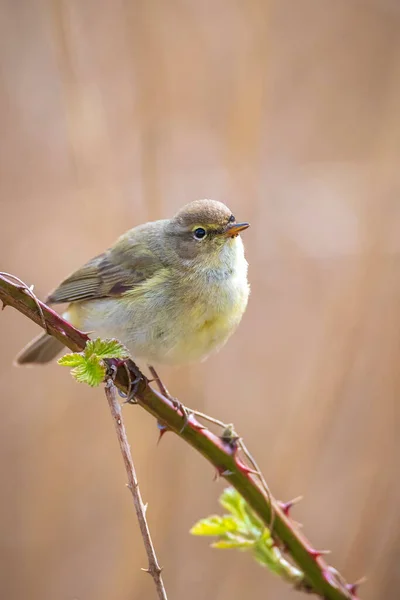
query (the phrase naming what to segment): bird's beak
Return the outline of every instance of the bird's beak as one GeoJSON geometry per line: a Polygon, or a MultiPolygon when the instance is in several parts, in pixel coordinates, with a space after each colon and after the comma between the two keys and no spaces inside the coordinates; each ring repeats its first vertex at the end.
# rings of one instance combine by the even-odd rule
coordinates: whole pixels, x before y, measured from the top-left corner
{"type": "Polygon", "coordinates": [[[233,237],[237,235],[242,231],[246,229],[250,226],[249,223],[244,222],[242,223],[235,223],[228,225],[227,229],[225,231],[225,235],[228,237],[233,237]]]}

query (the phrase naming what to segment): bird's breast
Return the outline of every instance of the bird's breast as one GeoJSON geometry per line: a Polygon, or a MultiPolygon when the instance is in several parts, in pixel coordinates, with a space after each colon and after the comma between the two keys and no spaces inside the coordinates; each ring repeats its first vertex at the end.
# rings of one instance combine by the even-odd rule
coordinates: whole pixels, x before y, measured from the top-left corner
{"type": "Polygon", "coordinates": [[[128,347],[133,357],[146,359],[149,363],[184,364],[204,359],[212,352],[219,349],[227,340],[237,327],[246,308],[249,292],[247,280],[247,264],[244,258],[232,268],[210,268],[198,271],[195,278],[186,277],[184,273],[173,273],[169,271],[138,286],[130,293],[118,298],[107,298],[73,304],[68,309],[66,318],[79,327],[85,330],[93,331],[95,336],[106,337],[116,337],[128,347]]]}
{"type": "Polygon", "coordinates": [[[190,309],[192,322],[195,326],[195,330],[198,334],[209,336],[211,344],[217,344],[221,340],[223,344],[225,340],[237,326],[246,308],[249,294],[249,286],[247,280],[247,262],[242,265],[236,265],[235,269],[229,271],[222,269],[209,269],[200,275],[196,284],[188,294],[187,299],[190,309]]]}

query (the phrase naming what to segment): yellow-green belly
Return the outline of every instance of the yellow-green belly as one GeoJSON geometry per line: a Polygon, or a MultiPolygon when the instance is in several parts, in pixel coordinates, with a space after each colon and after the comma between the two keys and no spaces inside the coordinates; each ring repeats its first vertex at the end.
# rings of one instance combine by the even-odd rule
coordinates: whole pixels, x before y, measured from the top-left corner
{"type": "Polygon", "coordinates": [[[143,359],[150,363],[171,364],[179,365],[201,360],[224,345],[239,323],[247,305],[249,290],[246,277],[236,277],[226,281],[213,284],[208,283],[203,292],[201,286],[184,289],[160,281],[159,285],[143,286],[120,298],[107,298],[71,304],[64,316],[75,325],[84,330],[93,332],[92,337],[115,337],[127,346],[133,358],[143,359]]]}

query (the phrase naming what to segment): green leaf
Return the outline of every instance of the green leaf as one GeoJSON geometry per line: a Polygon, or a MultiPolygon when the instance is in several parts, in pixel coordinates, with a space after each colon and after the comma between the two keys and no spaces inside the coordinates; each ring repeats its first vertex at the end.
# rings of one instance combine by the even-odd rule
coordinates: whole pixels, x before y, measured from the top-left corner
{"type": "Polygon", "coordinates": [[[223,516],[213,515],[196,523],[190,532],[195,535],[216,536],[217,540],[211,546],[215,548],[224,549],[235,548],[242,551],[250,550],[256,561],[285,580],[297,585],[304,579],[304,574],[284,558],[281,552],[274,543],[269,529],[264,526],[258,517],[252,510],[242,496],[234,488],[226,488],[219,499],[221,505],[232,514],[223,516]]]}
{"type": "Polygon", "coordinates": [[[242,496],[233,488],[229,487],[224,490],[219,500],[220,504],[227,510],[231,511],[242,523],[242,528],[253,531],[252,532],[255,537],[259,536],[263,530],[264,526],[261,521],[250,508],[242,496]]]}
{"type": "Polygon", "coordinates": [[[112,359],[114,358],[123,360],[129,357],[128,351],[118,340],[112,339],[101,340],[100,338],[95,340],[89,340],[86,345],[84,352],[68,354],[59,359],[58,363],[63,366],[72,367],[71,375],[79,382],[86,383],[91,386],[98,386],[104,381],[106,373],[106,367],[104,363],[104,359],[112,359]]]}
{"type": "Polygon", "coordinates": [[[123,360],[129,358],[129,353],[126,347],[117,340],[115,339],[107,339],[103,340],[97,337],[97,339],[88,341],[86,345],[84,353],[87,358],[95,354],[98,358],[107,359],[119,359],[123,360]]]}
{"type": "Polygon", "coordinates": [[[238,548],[239,549],[249,549],[253,548],[254,544],[254,540],[246,540],[238,538],[234,539],[223,539],[213,543],[211,547],[215,548],[224,549],[238,548]]]}
{"type": "Polygon", "coordinates": [[[86,361],[73,369],[71,373],[78,382],[85,383],[92,387],[98,386],[104,381],[106,373],[106,369],[104,363],[95,356],[91,356],[91,357],[84,360],[86,361]]]}
{"type": "Polygon", "coordinates": [[[231,532],[237,531],[238,525],[235,519],[230,516],[225,516],[221,517],[217,515],[214,515],[197,522],[190,531],[191,534],[201,536],[219,536],[231,532]]]}
{"type": "Polygon", "coordinates": [[[76,367],[80,365],[85,362],[85,359],[83,355],[79,353],[70,353],[65,355],[58,360],[58,364],[62,366],[71,367],[76,367]]]}
{"type": "Polygon", "coordinates": [[[234,516],[243,521],[245,516],[245,511],[243,503],[243,499],[239,493],[232,487],[227,487],[223,492],[219,499],[220,504],[227,510],[231,512],[234,516]]]}

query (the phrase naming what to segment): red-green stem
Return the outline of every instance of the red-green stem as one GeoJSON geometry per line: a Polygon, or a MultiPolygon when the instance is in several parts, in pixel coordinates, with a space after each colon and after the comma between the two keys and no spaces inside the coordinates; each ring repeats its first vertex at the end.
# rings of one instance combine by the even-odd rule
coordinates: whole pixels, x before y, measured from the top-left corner
{"type": "MultiPolygon", "coordinates": [[[[173,431],[197,450],[215,467],[220,476],[224,477],[243,497],[262,520],[271,530],[271,517],[273,521],[271,533],[279,546],[284,548],[293,561],[302,571],[305,577],[299,589],[305,592],[314,593],[327,600],[356,600],[356,596],[351,585],[346,584],[341,575],[327,564],[319,552],[313,549],[309,542],[299,531],[277,501],[267,495],[256,482],[251,471],[239,458],[236,445],[220,438],[191,416],[183,429],[184,418],[180,410],[177,410],[172,401],[150,387],[144,375],[138,386],[135,397],[140,405],[168,429],[173,431]]],[[[42,327],[45,325],[48,333],[64,343],[72,351],[83,351],[89,336],[77,330],[51,309],[33,297],[23,286],[12,283],[0,274],[0,298],[4,306],[11,306],[42,327]]],[[[127,371],[123,368],[119,368],[114,382],[123,392],[128,392],[129,384],[127,371]]]]}

